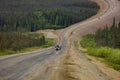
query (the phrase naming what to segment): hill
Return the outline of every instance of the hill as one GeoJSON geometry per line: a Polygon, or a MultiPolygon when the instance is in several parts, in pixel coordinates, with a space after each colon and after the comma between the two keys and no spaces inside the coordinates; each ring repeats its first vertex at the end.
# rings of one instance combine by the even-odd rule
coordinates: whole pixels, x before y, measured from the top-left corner
{"type": "Polygon", "coordinates": [[[96,14],[98,10],[99,7],[95,3],[90,1],[90,0],[55,0],[1,0],[0,3],[0,31],[31,31],[33,32],[37,30],[44,29],[55,29],[64,28],[74,23],[79,22],[85,19],[86,19],[91,16],[96,14]]]}
{"type": "Polygon", "coordinates": [[[43,9],[48,8],[46,9],[50,8],[48,9],[53,8],[51,9],[56,8],[65,8],[76,9],[74,8],[78,9],[82,7],[85,8],[90,8],[91,10],[91,6],[94,7],[96,7],[96,4],[95,4],[89,0],[0,0],[0,12],[4,12],[2,13],[7,12],[20,12],[24,11],[22,12],[27,12],[27,13],[32,11],[34,10],[43,9]]]}

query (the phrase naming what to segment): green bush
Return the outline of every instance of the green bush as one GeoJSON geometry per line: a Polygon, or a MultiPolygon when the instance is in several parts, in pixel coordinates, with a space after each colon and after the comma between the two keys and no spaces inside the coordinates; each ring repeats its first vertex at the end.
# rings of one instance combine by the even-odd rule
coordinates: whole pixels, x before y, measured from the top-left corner
{"type": "Polygon", "coordinates": [[[87,52],[88,52],[88,54],[99,57],[104,58],[108,58],[110,54],[112,54],[113,51],[111,51],[113,50],[107,47],[101,47],[99,48],[89,48],[87,52]]]}
{"type": "Polygon", "coordinates": [[[41,47],[46,48],[54,45],[55,43],[53,39],[46,39],[45,42],[45,44],[41,47]]]}
{"type": "Polygon", "coordinates": [[[90,34],[89,34],[85,36],[84,36],[80,43],[82,47],[86,48],[91,47],[95,47],[93,48],[98,47],[100,47],[95,43],[94,39],[94,35],[90,34]]]}
{"type": "Polygon", "coordinates": [[[7,49],[14,50],[20,50],[24,48],[36,46],[41,46],[45,44],[45,38],[43,34],[33,33],[27,33],[13,32],[0,32],[0,51],[5,50],[9,50],[7,49]]]}
{"type": "Polygon", "coordinates": [[[117,50],[113,50],[111,54],[108,55],[110,56],[108,56],[107,60],[117,64],[120,64],[120,50],[115,49],[117,50]]]}
{"type": "Polygon", "coordinates": [[[0,51],[0,56],[13,54],[16,52],[12,50],[2,50],[4,51],[0,51]]]}
{"type": "Polygon", "coordinates": [[[116,70],[120,71],[120,65],[106,60],[104,62],[108,65],[116,70]]]}

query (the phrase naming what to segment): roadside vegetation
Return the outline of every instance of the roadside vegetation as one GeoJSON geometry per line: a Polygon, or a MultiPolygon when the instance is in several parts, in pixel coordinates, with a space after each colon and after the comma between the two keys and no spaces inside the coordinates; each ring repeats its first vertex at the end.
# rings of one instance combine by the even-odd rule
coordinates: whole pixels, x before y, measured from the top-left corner
{"type": "Polygon", "coordinates": [[[26,33],[12,32],[8,33],[2,32],[0,34],[0,50],[10,49],[15,50],[19,50],[23,48],[34,46],[40,46],[44,44],[45,43],[45,39],[43,35],[44,34],[30,33],[26,33]]]}
{"type": "Polygon", "coordinates": [[[38,49],[43,48],[46,48],[54,45],[54,41],[51,39],[49,39],[45,38],[43,34],[39,33],[32,33],[34,32],[30,33],[26,33],[14,32],[10,32],[4,33],[6,32],[0,32],[0,56],[5,55],[17,53],[29,51],[36,49],[34,50],[38,49]]]}
{"type": "Polygon", "coordinates": [[[120,23],[117,25],[115,25],[115,21],[114,19],[113,24],[110,28],[107,27],[103,29],[99,29],[95,34],[89,34],[83,37],[83,38],[80,43],[82,47],[86,48],[88,50],[84,52],[87,53],[90,55],[95,56],[101,60],[102,61],[106,63],[115,69],[119,71],[120,71],[120,23]]]}
{"type": "Polygon", "coordinates": [[[25,52],[37,50],[50,47],[54,45],[55,44],[53,39],[45,38],[44,38],[43,34],[29,33],[30,34],[26,33],[28,34],[24,33],[25,34],[17,33],[7,34],[10,36],[8,37],[7,38],[6,34],[2,33],[2,34],[1,33],[2,37],[0,36],[1,37],[0,44],[0,56],[13,54],[16,53],[23,53],[25,52]],[[11,37],[12,35],[12,39],[11,37]],[[4,34],[4,37],[3,35],[4,34]]]}

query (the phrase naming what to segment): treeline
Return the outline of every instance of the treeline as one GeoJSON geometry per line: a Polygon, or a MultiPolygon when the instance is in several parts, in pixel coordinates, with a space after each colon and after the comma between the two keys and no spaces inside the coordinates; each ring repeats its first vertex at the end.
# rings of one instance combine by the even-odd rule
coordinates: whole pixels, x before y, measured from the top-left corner
{"type": "Polygon", "coordinates": [[[112,26],[109,28],[107,27],[103,29],[99,29],[95,34],[95,40],[99,45],[103,46],[107,46],[113,48],[120,48],[120,22],[117,26],[115,23],[115,19],[114,18],[112,26]]]}
{"type": "Polygon", "coordinates": [[[85,8],[89,9],[87,8],[92,9],[99,9],[99,6],[93,2],[92,2],[89,0],[87,1],[75,2],[68,4],[67,4],[63,6],[70,7],[75,7],[73,8],[77,7],[81,7],[85,8]]]}
{"type": "Polygon", "coordinates": [[[29,13],[33,11],[34,10],[43,9],[47,9],[62,8],[73,9],[73,11],[76,7],[78,9],[82,7],[87,8],[91,8],[89,9],[95,8],[98,6],[93,2],[90,0],[11,0],[13,1],[9,0],[0,0],[0,12],[2,13],[6,12],[4,13],[8,12],[7,13],[11,12],[15,12],[18,13],[16,12],[20,13],[18,12],[22,13],[20,12],[25,13],[29,13]]]}
{"type": "Polygon", "coordinates": [[[35,11],[30,14],[26,14],[20,13],[19,14],[15,13],[9,14],[2,14],[0,17],[0,31],[31,31],[33,32],[37,30],[44,29],[57,29],[64,28],[72,24],[83,20],[88,18],[89,17],[97,13],[96,12],[95,10],[87,9],[79,9],[74,11],[67,9],[61,9],[57,8],[55,9],[51,9],[39,10],[35,11]]]}
{"type": "Polygon", "coordinates": [[[91,16],[96,14],[99,8],[97,4],[89,0],[54,0],[34,0],[22,0],[18,1],[14,0],[11,1],[7,0],[1,0],[0,7],[0,31],[21,31],[21,32],[25,31],[29,31],[33,32],[37,30],[44,29],[57,29],[64,28],[74,23],[79,22],[86,19],[91,16]],[[56,4],[60,3],[59,4],[59,5],[56,4]],[[49,4],[46,4],[47,3],[49,4]],[[4,6],[1,6],[2,5],[4,6]]]}
{"type": "Polygon", "coordinates": [[[44,44],[45,43],[45,39],[43,35],[42,34],[34,33],[27,33],[13,32],[6,32],[8,33],[4,32],[0,32],[0,51],[9,50],[21,50],[21,49],[35,46],[40,46],[44,44]]]}

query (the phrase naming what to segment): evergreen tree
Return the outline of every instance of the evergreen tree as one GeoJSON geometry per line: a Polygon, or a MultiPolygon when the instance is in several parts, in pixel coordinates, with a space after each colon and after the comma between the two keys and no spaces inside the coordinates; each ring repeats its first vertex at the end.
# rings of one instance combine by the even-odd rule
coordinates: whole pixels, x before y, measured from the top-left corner
{"type": "Polygon", "coordinates": [[[99,29],[95,34],[95,40],[99,45],[112,47],[115,48],[120,48],[120,23],[117,25],[116,26],[115,20],[114,18],[112,26],[108,29],[108,27],[105,27],[103,30],[99,29]]]}

